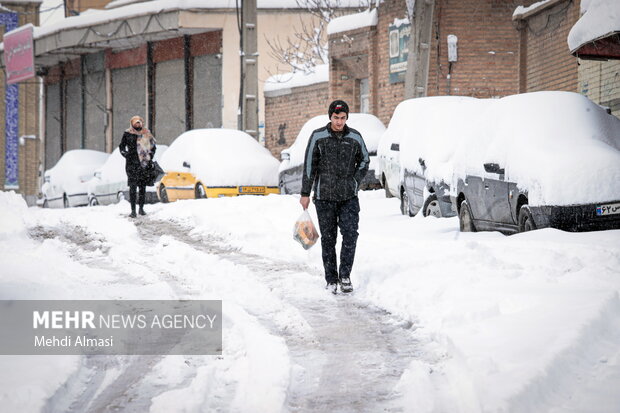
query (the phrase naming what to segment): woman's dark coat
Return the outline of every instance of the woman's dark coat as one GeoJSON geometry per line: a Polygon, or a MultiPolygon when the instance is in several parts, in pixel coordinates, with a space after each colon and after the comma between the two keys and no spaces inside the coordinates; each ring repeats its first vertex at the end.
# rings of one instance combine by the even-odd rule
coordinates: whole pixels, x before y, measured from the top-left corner
{"type": "MultiPolygon", "coordinates": [[[[142,167],[138,156],[137,143],[138,135],[125,131],[122,138],[119,148],[121,154],[126,160],[126,165],[125,167],[128,179],[128,185],[146,186],[149,176],[149,169],[142,167]]],[[[154,144],[150,153],[150,159],[153,159],[156,151],[156,147],[154,144]]]]}

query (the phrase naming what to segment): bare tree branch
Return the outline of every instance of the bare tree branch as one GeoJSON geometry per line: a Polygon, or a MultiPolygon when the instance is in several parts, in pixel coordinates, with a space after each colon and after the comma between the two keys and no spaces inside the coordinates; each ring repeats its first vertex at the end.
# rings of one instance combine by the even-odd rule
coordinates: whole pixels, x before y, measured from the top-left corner
{"type": "MultiPolygon", "coordinates": [[[[265,38],[270,48],[269,55],[286,66],[286,71],[308,73],[313,71],[315,66],[328,63],[327,25],[333,19],[352,11],[351,8],[342,8],[342,0],[296,0],[299,7],[307,11],[311,17],[310,22],[304,21],[300,15],[299,23],[293,35],[288,36],[284,39],[277,37],[273,39],[265,38]]],[[[367,0],[361,0],[358,12],[367,7],[367,0]]]]}

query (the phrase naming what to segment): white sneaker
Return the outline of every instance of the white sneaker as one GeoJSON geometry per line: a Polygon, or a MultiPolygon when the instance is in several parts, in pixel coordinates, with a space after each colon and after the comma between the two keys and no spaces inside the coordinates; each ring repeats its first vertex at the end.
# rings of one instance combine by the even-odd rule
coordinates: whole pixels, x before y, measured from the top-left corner
{"type": "Polygon", "coordinates": [[[328,283],[325,288],[333,294],[337,294],[337,283],[328,283]]]}
{"type": "Polygon", "coordinates": [[[353,288],[351,282],[349,278],[342,278],[340,281],[341,291],[344,293],[349,293],[353,291],[353,288]]]}

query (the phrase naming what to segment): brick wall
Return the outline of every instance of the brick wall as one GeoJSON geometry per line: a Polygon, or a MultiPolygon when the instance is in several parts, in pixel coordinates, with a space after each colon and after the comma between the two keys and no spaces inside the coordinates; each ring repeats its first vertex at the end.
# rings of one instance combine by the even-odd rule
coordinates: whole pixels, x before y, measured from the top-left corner
{"type": "Polygon", "coordinates": [[[578,92],[578,67],[577,60],[569,53],[566,39],[570,30],[579,17],[579,1],[565,0],[524,19],[520,28],[527,33],[523,36],[527,43],[525,49],[525,66],[520,69],[525,71],[525,92],[531,92],[545,90],[557,90],[578,92]]]}
{"type": "Polygon", "coordinates": [[[442,0],[435,2],[433,32],[429,69],[429,77],[427,93],[430,96],[453,95],[472,96],[481,98],[498,97],[518,93],[519,34],[512,20],[512,15],[516,6],[526,2],[510,0],[442,0]],[[453,63],[451,69],[448,61],[447,38],[451,34],[457,36],[457,62],[453,63]]]}
{"type": "Polygon", "coordinates": [[[370,88],[371,98],[371,112],[376,116],[387,126],[395,108],[404,99],[404,82],[394,83],[390,83],[389,74],[389,50],[388,29],[395,19],[403,19],[407,17],[407,9],[405,0],[387,0],[380,4],[378,12],[378,23],[376,27],[376,42],[372,61],[374,64],[372,70],[372,80],[370,88]]]}
{"type": "Polygon", "coordinates": [[[281,150],[288,148],[294,141],[306,121],[317,115],[325,114],[325,119],[327,124],[327,109],[330,101],[328,95],[328,83],[324,82],[302,87],[292,88],[289,93],[273,96],[278,93],[265,94],[265,145],[277,159],[280,159],[281,150]]]}
{"type": "Polygon", "coordinates": [[[601,61],[583,60],[579,59],[578,77],[579,81],[579,92],[586,96],[594,102],[610,108],[615,116],[620,117],[620,60],[601,61]]]}
{"type": "Polygon", "coordinates": [[[375,43],[376,27],[365,27],[346,32],[333,34],[329,38],[330,70],[330,79],[329,94],[330,100],[341,99],[347,102],[352,112],[360,112],[360,103],[359,83],[360,79],[370,78],[372,61],[369,57],[370,53],[375,43]]]}

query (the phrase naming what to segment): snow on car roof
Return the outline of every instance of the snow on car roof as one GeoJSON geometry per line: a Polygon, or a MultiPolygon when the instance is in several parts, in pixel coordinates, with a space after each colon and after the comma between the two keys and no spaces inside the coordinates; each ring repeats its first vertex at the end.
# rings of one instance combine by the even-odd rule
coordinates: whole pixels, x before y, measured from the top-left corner
{"type": "Polygon", "coordinates": [[[228,129],[197,129],[185,132],[175,139],[161,158],[160,165],[166,172],[173,171],[189,171],[183,166],[183,162],[189,163],[191,167],[190,171],[205,185],[215,186],[261,185],[278,186],[278,162],[270,152],[249,135],[241,131],[228,129]]]}
{"type": "Polygon", "coordinates": [[[423,159],[426,166],[425,175],[427,179],[439,182],[452,180],[452,159],[457,142],[463,139],[468,127],[477,113],[481,111],[488,101],[470,97],[454,96],[438,96],[436,97],[425,97],[405,100],[398,105],[394,112],[384,136],[381,138],[383,146],[389,145],[393,142],[400,142],[400,162],[402,168],[422,174],[422,168],[418,159],[423,159]]]}
{"type": "Polygon", "coordinates": [[[547,91],[508,96],[492,102],[478,120],[477,125],[467,141],[460,144],[455,156],[455,178],[464,177],[469,174],[497,179],[498,175],[485,173],[483,163],[498,163],[505,171],[505,179],[519,184],[521,189],[528,191],[528,200],[531,205],[565,205],[604,202],[620,199],[620,121],[584,96],[571,92],[547,91]]]}
{"type": "MultiPolygon", "coordinates": [[[[376,152],[379,142],[381,136],[385,130],[383,123],[375,116],[370,114],[350,113],[347,121],[347,125],[361,133],[367,148],[370,153],[376,152]]],[[[304,163],[304,155],[311,133],[317,129],[325,126],[330,122],[327,114],[313,117],[304,124],[295,141],[286,151],[290,154],[290,159],[288,163],[281,166],[287,168],[297,166],[304,163]]]]}

